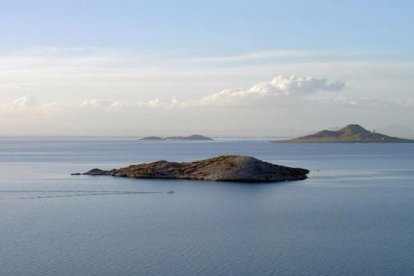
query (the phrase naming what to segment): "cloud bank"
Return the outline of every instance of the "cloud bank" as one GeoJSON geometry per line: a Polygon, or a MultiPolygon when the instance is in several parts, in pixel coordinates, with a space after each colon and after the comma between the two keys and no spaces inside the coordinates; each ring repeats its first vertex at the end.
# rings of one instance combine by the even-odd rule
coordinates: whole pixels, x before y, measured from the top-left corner
{"type": "Polygon", "coordinates": [[[347,87],[346,82],[315,77],[290,75],[292,76],[277,76],[269,81],[256,83],[247,88],[232,88],[213,93],[194,99],[181,99],[174,97],[167,99],[156,98],[149,100],[124,101],[117,99],[86,99],[82,101],[73,103],[55,102],[41,102],[32,96],[26,96],[20,97],[7,104],[0,105],[0,110],[3,115],[12,114],[28,114],[32,116],[34,112],[45,114],[55,112],[67,112],[79,110],[89,110],[97,112],[112,112],[112,113],[135,110],[145,110],[149,109],[160,110],[191,110],[203,108],[217,108],[225,112],[227,108],[235,108],[239,107],[253,109],[271,108],[277,106],[286,109],[294,105],[303,105],[313,103],[332,106],[339,105],[358,106],[385,106],[390,104],[399,105],[405,107],[414,105],[413,99],[393,102],[382,100],[351,96],[341,93],[347,87]]]}
{"type": "Polygon", "coordinates": [[[63,134],[67,135],[156,134],[147,129],[157,128],[165,134],[174,134],[166,130],[172,127],[204,133],[240,133],[231,129],[250,129],[253,135],[259,129],[290,126],[300,129],[316,130],[325,127],[338,126],[351,122],[368,123],[377,128],[398,123],[414,127],[411,119],[414,115],[413,81],[414,63],[408,62],[350,61],[350,56],[356,59],[359,54],[282,51],[248,53],[237,56],[196,58],[191,59],[191,53],[139,53],[120,50],[92,48],[76,48],[66,49],[53,48],[0,56],[0,125],[5,135],[23,135],[27,134],[48,135],[63,134]],[[323,60],[314,61],[323,55],[323,60]],[[348,57],[344,63],[344,55],[348,57]]]}
{"type": "Polygon", "coordinates": [[[176,97],[166,100],[157,98],[147,101],[127,102],[116,100],[111,100],[93,99],[83,101],[81,105],[87,108],[96,109],[101,108],[109,110],[115,110],[121,108],[129,107],[168,108],[180,108],[203,107],[216,107],[233,106],[251,104],[257,104],[257,101],[274,96],[295,97],[300,97],[305,96],[319,92],[338,92],[342,90],[346,87],[345,83],[341,81],[331,81],[327,79],[308,76],[293,76],[278,76],[269,81],[257,83],[246,89],[240,88],[225,89],[219,92],[207,95],[198,99],[194,99],[180,100],[176,97]]]}

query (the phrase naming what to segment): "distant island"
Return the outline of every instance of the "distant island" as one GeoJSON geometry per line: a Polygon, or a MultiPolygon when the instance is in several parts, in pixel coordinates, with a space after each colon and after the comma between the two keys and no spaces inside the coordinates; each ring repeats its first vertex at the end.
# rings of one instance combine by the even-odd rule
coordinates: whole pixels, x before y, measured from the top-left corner
{"type": "MultiPolygon", "coordinates": [[[[132,165],[124,168],[108,170],[92,169],[82,175],[104,175],[119,177],[138,178],[173,179],[205,180],[216,181],[251,182],[270,182],[300,180],[306,179],[310,170],[304,169],[281,166],[262,161],[252,157],[246,156],[225,155],[199,161],[189,162],[169,162],[164,160],[155,162],[132,165]]],[[[80,173],[75,173],[71,175],[81,175],[80,173]]]]}
{"type": "Polygon", "coordinates": [[[152,141],[175,140],[182,141],[180,140],[187,141],[209,141],[213,140],[212,138],[196,134],[193,135],[187,136],[174,136],[166,137],[150,136],[142,138],[141,140],[152,141]]]}
{"type": "Polygon", "coordinates": [[[143,140],[156,141],[162,140],[166,140],[166,139],[161,137],[155,136],[147,136],[149,137],[144,137],[139,140],[143,140]]]}
{"type": "Polygon", "coordinates": [[[324,130],[313,134],[292,139],[288,140],[271,141],[277,143],[414,143],[414,140],[400,138],[389,136],[379,133],[369,131],[357,124],[350,124],[337,131],[324,130]]]}

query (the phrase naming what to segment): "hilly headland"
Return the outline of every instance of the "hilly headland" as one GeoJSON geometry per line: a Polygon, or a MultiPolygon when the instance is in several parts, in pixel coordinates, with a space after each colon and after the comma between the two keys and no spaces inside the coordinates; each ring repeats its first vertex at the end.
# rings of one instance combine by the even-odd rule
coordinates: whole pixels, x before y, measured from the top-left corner
{"type": "Polygon", "coordinates": [[[327,130],[323,130],[310,135],[300,137],[292,139],[287,140],[283,140],[271,141],[277,143],[414,143],[414,140],[405,139],[386,135],[372,131],[370,131],[357,124],[350,124],[337,131],[327,130]]]}

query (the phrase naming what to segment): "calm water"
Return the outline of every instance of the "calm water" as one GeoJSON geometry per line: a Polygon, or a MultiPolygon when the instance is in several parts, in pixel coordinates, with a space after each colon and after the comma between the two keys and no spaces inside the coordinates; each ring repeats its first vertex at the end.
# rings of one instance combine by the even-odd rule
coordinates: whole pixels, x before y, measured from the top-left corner
{"type": "Polygon", "coordinates": [[[0,144],[0,275],[302,275],[414,275],[414,144],[374,144],[304,145],[272,144],[264,141],[180,142],[140,142],[130,139],[3,139],[0,144]],[[192,160],[230,153],[254,156],[275,163],[312,169],[310,178],[304,181],[257,185],[186,181],[136,180],[104,177],[70,176],[70,172],[82,172],[95,167],[104,168],[118,167],[133,163],[163,159],[170,160],[192,160]],[[170,190],[174,190],[176,194],[166,194],[170,190]]]}

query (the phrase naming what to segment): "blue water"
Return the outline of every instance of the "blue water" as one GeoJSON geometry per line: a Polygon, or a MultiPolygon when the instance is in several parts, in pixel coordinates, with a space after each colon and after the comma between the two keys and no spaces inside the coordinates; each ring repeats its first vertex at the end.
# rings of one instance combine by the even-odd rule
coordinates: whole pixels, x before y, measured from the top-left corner
{"type": "Polygon", "coordinates": [[[166,142],[142,142],[131,139],[3,139],[0,144],[0,275],[414,275],[414,144],[274,144],[264,141],[166,142]],[[106,177],[70,176],[71,172],[81,172],[97,167],[105,169],[161,159],[181,161],[205,158],[221,154],[235,154],[250,155],[274,163],[311,169],[310,178],[304,181],[254,185],[249,184],[164,180],[138,180],[106,177]],[[175,194],[166,194],[170,190],[174,190],[175,194]]]}

